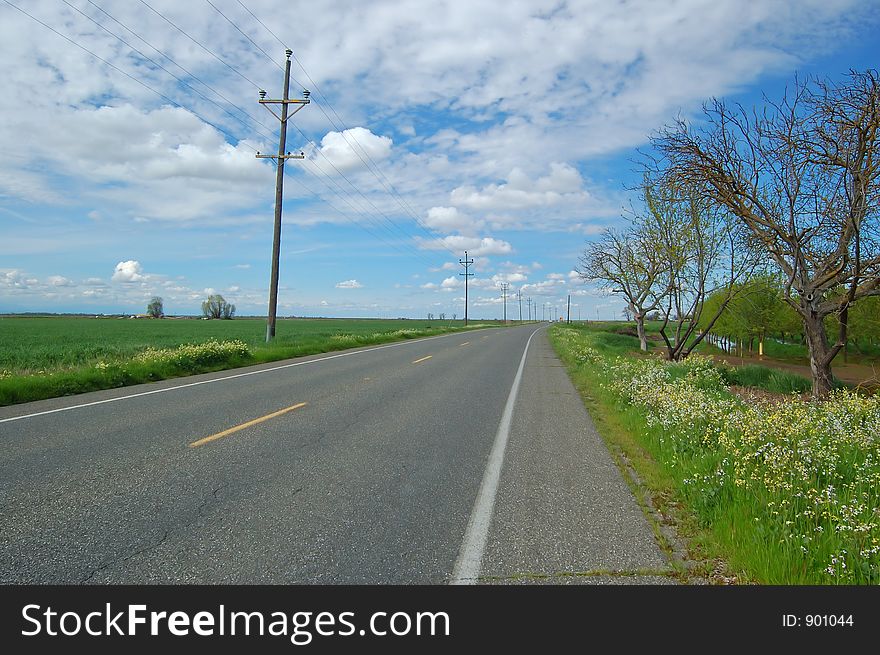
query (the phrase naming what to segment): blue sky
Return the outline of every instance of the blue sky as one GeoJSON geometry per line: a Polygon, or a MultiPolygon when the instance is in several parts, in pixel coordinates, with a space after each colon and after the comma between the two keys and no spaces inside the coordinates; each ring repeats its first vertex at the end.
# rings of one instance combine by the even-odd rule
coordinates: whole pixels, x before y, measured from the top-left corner
{"type": "Polygon", "coordinates": [[[847,70],[877,66],[879,2],[714,0],[541,2],[301,1],[175,0],[9,0],[32,16],[0,4],[0,152],[0,311],[143,312],[151,296],[162,296],[169,314],[196,314],[207,293],[220,292],[244,314],[266,315],[274,196],[274,167],[254,153],[277,151],[277,121],[257,103],[259,87],[279,97],[285,44],[294,50],[292,94],[309,87],[313,102],[292,118],[287,148],[307,155],[286,165],[279,315],[412,317],[464,311],[460,259],[467,248],[474,261],[469,314],[476,318],[501,317],[500,281],[537,302],[561,307],[571,293],[574,318],[618,317],[623,304],[583,283],[573,271],[586,241],[618,222],[635,178],[633,160],[653,132],[678,114],[698,120],[701,103],[715,95],[751,105],[779,96],[795,74],[838,77],[847,70]]]}

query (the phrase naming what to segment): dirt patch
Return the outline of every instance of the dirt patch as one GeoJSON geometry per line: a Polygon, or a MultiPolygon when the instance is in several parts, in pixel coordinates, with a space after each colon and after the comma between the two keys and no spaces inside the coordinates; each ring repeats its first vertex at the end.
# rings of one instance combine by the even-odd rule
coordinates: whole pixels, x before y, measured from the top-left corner
{"type": "Polygon", "coordinates": [[[731,385],[729,390],[749,405],[761,405],[768,406],[777,405],[783,402],[796,398],[804,402],[809,402],[811,398],[810,393],[795,394],[775,392],[753,387],[745,387],[737,385],[731,385]]]}
{"type": "MultiPolygon", "coordinates": [[[[870,390],[880,390],[880,365],[844,363],[834,364],[832,368],[834,377],[850,385],[870,390]]],[[[730,355],[713,355],[714,361],[722,361],[734,366],[756,364],[794,373],[811,380],[811,371],[809,365],[796,364],[778,360],[764,356],[748,355],[742,357],[730,355]]]]}

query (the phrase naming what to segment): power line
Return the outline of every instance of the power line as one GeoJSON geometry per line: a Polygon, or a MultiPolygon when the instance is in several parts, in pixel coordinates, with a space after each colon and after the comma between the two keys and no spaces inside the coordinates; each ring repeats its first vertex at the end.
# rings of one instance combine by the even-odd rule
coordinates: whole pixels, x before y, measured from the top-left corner
{"type": "MultiPolygon", "coordinates": [[[[315,103],[332,127],[336,129],[355,154],[385,189],[397,202],[403,210],[429,238],[433,239],[437,236],[426,227],[414,211],[384,174],[369,153],[352,134],[346,134],[343,120],[314,80],[294,53],[293,59],[307,77],[313,88],[324,102],[315,103]],[[327,105],[339,122],[334,121],[323,108],[323,104],[327,105]],[[365,160],[362,154],[370,161],[365,160]]],[[[288,47],[281,39],[240,0],[237,0],[238,4],[252,17],[277,41],[284,46],[288,47]]],[[[232,21],[218,10],[234,27],[244,34],[232,21]]],[[[260,51],[265,53],[249,36],[245,35],[260,51]]],[[[455,256],[455,251],[443,244],[446,250],[455,256]]]]}
{"type": "Polygon", "coordinates": [[[182,65],[169,55],[155,46],[138,33],[91,0],[85,0],[107,17],[166,59],[193,79],[201,84],[231,106],[234,107],[247,117],[252,123],[265,129],[270,130],[269,126],[258,120],[245,109],[228,98],[219,91],[182,65]]]}
{"type": "Polygon", "coordinates": [[[163,14],[151,6],[144,0],[139,0],[141,3],[165,21],[184,36],[204,50],[208,54],[259,90],[262,87],[228,63],[210,50],[200,42],[186,32],[163,14]]]}
{"type": "MultiPolygon", "coordinates": [[[[241,0],[237,0],[239,5],[252,17],[272,36],[284,47],[287,48],[288,46],[267,26],[246,6],[244,4],[241,0]]],[[[295,52],[294,54],[294,60],[295,58],[295,52]]]]}
{"type": "MultiPolygon", "coordinates": [[[[200,82],[232,106],[236,108],[240,111],[255,125],[262,126],[264,130],[258,130],[264,137],[271,138],[275,137],[268,132],[270,128],[263,123],[250,116],[248,112],[224,96],[202,80],[177,63],[174,59],[151,44],[145,39],[135,32],[90,0],[86,0],[113,21],[117,23],[171,62],[200,82]]],[[[163,66],[129,43],[124,39],[106,29],[105,27],[72,5],[66,0],[61,0],[109,34],[123,43],[149,61],[166,72],[179,82],[188,88],[208,102],[213,102],[203,94],[163,66]]],[[[240,118],[221,107],[220,109],[245,126],[250,127],[240,118]]],[[[295,129],[308,141],[308,137],[298,128],[295,129]]],[[[333,180],[322,170],[316,166],[321,173],[327,178],[333,180]]],[[[346,178],[345,178],[356,192],[358,189],[346,178]]],[[[342,199],[353,207],[350,202],[343,198],[342,199]]],[[[334,167],[341,176],[341,172],[334,166],[334,167]]],[[[342,187],[337,186],[343,194],[342,187]]],[[[211,54],[215,54],[209,50],[207,51],[211,54]]],[[[422,253],[417,253],[419,257],[422,253]]],[[[379,210],[373,205],[374,209],[379,210]]],[[[408,234],[404,235],[409,238],[408,234]]],[[[228,19],[224,14],[224,18],[228,19]]]]}
{"type": "MultiPolygon", "coordinates": [[[[204,100],[216,106],[233,119],[239,122],[250,129],[250,126],[238,116],[237,116],[228,110],[220,106],[197,89],[193,87],[187,82],[169,70],[160,63],[153,59],[121,37],[108,29],[93,18],[89,16],[73,5],[67,0],[60,0],[65,4],[90,21],[105,32],[115,38],[145,59],[153,64],[165,72],[187,88],[195,93],[204,100]]],[[[248,115],[246,111],[234,104],[230,103],[237,108],[249,118],[253,123],[258,123],[248,115]]],[[[171,58],[154,48],[158,52],[177,65],[171,58]]],[[[91,0],[87,0],[92,4],[97,7],[91,0]]],[[[107,14],[111,19],[116,20],[108,14],[107,14]]],[[[144,40],[140,39],[149,45],[151,45],[144,40]]],[[[263,136],[268,136],[265,132],[263,136]]]]}
{"type": "MultiPolygon", "coordinates": [[[[286,67],[281,66],[247,34],[242,30],[228,17],[210,0],[204,0],[218,13],[234,28],[252,44],[271,62],[277,66],[283,71],[286,67]]],[[[291,77],[298,85],[302,86],[295,78],[291,77]]]]}
{"type": "MultiPolygon", "coordinates": [[[[3,0],[7,4],[32,20],[106,65],[117,72],[125,76],[174,106],[189,112],[224,135],[232,141],[256,153],[257,150],[231,133],[210,121],[193,109],[184,106],[170,97],[95,53],[75,40],[60,32],[48,24],[19,7],[9,0],[3,0]]],[[[350,219],[342,212],[326,199],[312,191],[298,179],[294,178],[298,185],[329,206],[335,211],[351,222],[355,223],[369,234],[394,248],[406,256],[415,256],[422,259],[430,264],[430,260],[426,259],[421,252],[411,247],[412,253],[403,252],[393,243],[372,232],[360,223],[350,219]]],[[[346,198],[340,196],[344,201],[357,210],[346,198]]],[[[315,175],[307,171],[312,176],[318,179],[315,175]]]]}
{"type": "Polygon", "coordinates": [[[233,141],[240,142],[242,141],[224,129],[216,125],[193,110],[185,107],[163,93],[125,71],[64,34],[55,29],[43,21],[17,6],[9,0],[3,0],[7,4],[26,16],[65,40],[108,66],[118,72],[175,106],[191,113],[233,141]]]}

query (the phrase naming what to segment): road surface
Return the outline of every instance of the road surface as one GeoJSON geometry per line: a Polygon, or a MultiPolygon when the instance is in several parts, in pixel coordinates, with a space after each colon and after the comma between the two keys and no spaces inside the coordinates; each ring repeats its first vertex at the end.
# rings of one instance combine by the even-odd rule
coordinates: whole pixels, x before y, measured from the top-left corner
{"type": "Polygon", "coordinates": [[[0,583],[410,584],[560,582],[609,583],[668,582],[671,567],[652,536],[652,531],[609,456],[546,337],[546,326],[527,325],[434,337],[0,409],[0,583]]]}

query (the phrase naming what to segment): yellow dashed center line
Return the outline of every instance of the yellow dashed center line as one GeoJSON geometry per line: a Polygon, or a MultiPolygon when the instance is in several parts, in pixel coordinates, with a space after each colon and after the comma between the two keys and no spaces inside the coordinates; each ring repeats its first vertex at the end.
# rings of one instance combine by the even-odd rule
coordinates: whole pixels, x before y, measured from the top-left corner
{"type": "Polygon", "coordinates": [[[429,355],[413,361],[412,364],[416,364],[427,360],[432,358],[432,355],[429,355]]]}
{"type": "Polygon", "coordinates": [[[227,436],[244,429],[282,415],[307,405],[306,401],[297,404],[233,427],[193,442],[189,444],[189,448],[195,448],[227,436]]]}

